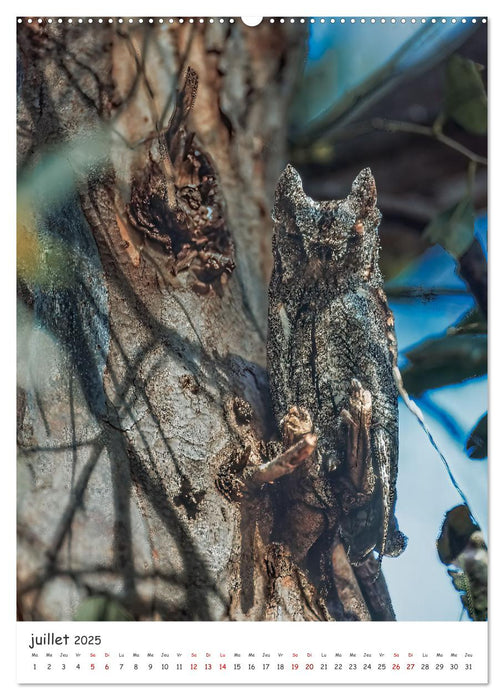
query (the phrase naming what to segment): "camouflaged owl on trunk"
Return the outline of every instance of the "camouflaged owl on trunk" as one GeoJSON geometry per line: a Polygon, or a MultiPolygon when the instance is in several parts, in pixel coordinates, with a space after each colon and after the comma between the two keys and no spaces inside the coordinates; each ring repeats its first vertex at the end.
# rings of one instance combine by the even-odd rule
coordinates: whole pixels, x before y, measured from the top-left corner
{"type": "MultiPolygon", "coordinates": [[[[395,515],[398,450],[398,394],[394,378],[397,355],[393,316],[388,307],[378,263],[379,249],[378,227],[381,217],[376,205],[376,186],[370,170],[365,168],[356,178],[347,199],[317,203],[304,193],[300,177],[292,166],[287,166],[277,184],[273,215],[275,228],[273,243],[274,265],[269,291],[268,363],[273,405],[279,426],[294,415],[311,418],[319,444],[312,464],[307,466],[304,474],[291,475],[290,501],[284,503],[284,520],[302,506],[324,513],[325,531],[331,530],[343,540],[351,564],[360,564],[373,549],[382,557],[400,555],[408,540],[398,528],[395,515]],[[313,494],[307,486],[307,479],[313,486],[313,494]]],[[[319,537],[324,528],[320,524],[310,536],[312,540],[319,537]]],[[[310,542],[305,542],[302,556],[307,555],[310,542]]]]}

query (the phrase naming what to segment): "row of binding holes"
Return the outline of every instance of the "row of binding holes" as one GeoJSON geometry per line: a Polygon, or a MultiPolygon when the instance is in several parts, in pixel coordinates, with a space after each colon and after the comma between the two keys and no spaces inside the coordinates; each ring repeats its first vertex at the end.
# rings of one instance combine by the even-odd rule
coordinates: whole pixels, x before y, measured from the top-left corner
{"type": "MultiPolygon", "coordinates": [[[[114,22],[121,24],[132,24],[136,22],[140,24],[144,23],[157,23],[161,24],[166,23],[172,24],[177,23],[181,24],[185,22],[192,23],[198,22],[203,23],[206,21],[210,23],[218,22],[223,24],[226,20],[223,18],[216,19],[212,18],[201,18],[197,19],[191,18],[186,19],[184,18],[170,18],[166,19],[162,18],[150,18],[146,19],[142,18],[131,18],[127,19],[121,18],[89,18],[85,19],[81,18],[48,18],[44,20],[48,23],[54,23],[83,24],[88,23],[111,24],[114,22]]],[[[29,18],[25,20],[28,24],[35,23],[43,23],[44,19],[40,18],[36,19],[29,18]]],[[[228,18],[229,23],[235,23],[235,18],[228,18]]],[[[22,23],[24,19],[18,18],[17,22],[22,23]]]]}
{"type": "MultiPolygon", "coordinates": [[[[479,19],[457,18],[403,18],[399,19],[395,18],[308,18],[269,18],[270,23],[310,23],[332,24],[339,23],[343,24],[348,23],[352,24],[361,23],[382,24],[389,23],[394,24],[419,23],[424,24],[429,22],[433,24],[438,23],[446,24],[450,23],[454,24],[458,22],[476,24],[479,19]]],[[[149,23],[170,24],[187,22],[191,23],[225,23],[226,19],[202,18],[197,19],[191,18],[167,18],[129,19],[119,18],[89,18],[85,19],[81,18],[48,18],[44,21],[50,24],[55,23],[81,24],[88,23],[111,24],[115,22],[120,24],[149,23]]],[[[34,19],[30,18],[25,20],[18,18],[17,23],[27,22],[29,24],[36,23],[40,24],[45,20],[41,18],[34,19]]],[[[235,22],[235,18],[226,18],[231,24],[235,22]]],[[[480,22],[487,23],[486,18],[482,18],[480,22]]]]}

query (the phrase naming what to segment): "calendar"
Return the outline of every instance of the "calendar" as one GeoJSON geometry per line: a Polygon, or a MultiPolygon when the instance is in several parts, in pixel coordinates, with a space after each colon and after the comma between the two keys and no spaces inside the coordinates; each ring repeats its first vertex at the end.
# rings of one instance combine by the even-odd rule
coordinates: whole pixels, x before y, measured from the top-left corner
{"type": "Polygon", "coordinates": [[[17,40],[17,681],[21,684],[481,684],[488,683],[488,573],[487,238],[488,18],[483,16],[329,15],[200,16],[187,7],[185,16],[135,15],[20,16],[14,20],[17,40]]]}
{"type": "Polygon", "coordinates": [[[71,625],[60,623],[23,625],[18,629],[18,682],[25,683],[187,683],[193,684],[230,683],[371,683],[394,683],[479,684],[488,682],[486,657],[487,649],[487,624],[402,623],[399,634],[393,631],[389,623],[337,626],[303,623],[262,624],[236,623],[230,636],[224,623],[142,623],[140,630],[135,630],[135,626],[119,623],[71,625]]]}

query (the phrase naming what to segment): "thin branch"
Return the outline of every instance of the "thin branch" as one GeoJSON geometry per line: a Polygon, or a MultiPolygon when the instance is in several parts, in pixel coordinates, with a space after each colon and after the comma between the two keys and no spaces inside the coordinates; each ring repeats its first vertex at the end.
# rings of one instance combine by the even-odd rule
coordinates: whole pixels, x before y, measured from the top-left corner
{"type": "Polygon", "coordinates": [[[391,286],[385,285],[385,291],[388,298],[401,299],[401,298],[412,299],[420,299],[423,301],[431,301],[441,296],[468,296],[471,294],[464,288],[437,287],[430,288],[422,287],[397,285],[391,286]]]}
{"type": "Polygon", "coordinates": [[[387,131],[391,133],[407,133],[425,136],[432,138],[463,155],[475,163],[487,166],[487,159],[475,153],[455,140],[447,136],[436,128],[408,122],[378,118],[371,119],[371,125],[374,129],[379,130],[387,131]]]}
{"type": "Polygon", "coordinates": [[[426,392],[419,398],[417,398],[417,403],[421,405],[425,411],[429,412],[457,442],[464,445],[466,440],[466,434],[454,418],[446,411],[434,401],[431,398],[426,392]]]}
{"type": "Polygon", "coordinates": [[[270,483],[292,472],[306,460],[315,450],[317,443],[317,438],[315,434],[309,433],[291,447],[270,462],[260,465],[254,473],[249,477],[249,481],[255,484],[270,483]]]}
{"type": "Polygon", "coordinates": [[[401,374],[399,369],[396,365],[394,368],[394,378],[399,394],[409,410],[417,419],[420,425],[426,434],[430,442],[440,457],[446,470],[452,484],[460,496],[463,502],[470,512],[469,504],[465,495],[458,483],[452,471],[446,458],[436,442],[429,428],[426,423],[421,410],[417,404],[411,399],[404,386],[401,374]]]}

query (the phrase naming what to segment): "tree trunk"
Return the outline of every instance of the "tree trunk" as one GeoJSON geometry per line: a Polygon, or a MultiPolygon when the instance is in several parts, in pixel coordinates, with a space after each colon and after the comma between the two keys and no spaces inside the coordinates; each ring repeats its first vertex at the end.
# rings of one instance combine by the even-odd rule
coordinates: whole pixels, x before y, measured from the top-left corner
{"type": "MultiPolygon", "coordinates": [[[[271,207],[275,181],[285,161],[286,112],[304,47],[303,27],[264,23],[250,30],[240,22],[148,25],[92,24],[19,24],[19,208],[18,212],[20,373],[18,394],[19,494],[19,608],[21,619],[64,620],[81,614],[83,600],[97,596],[133,619],[196,620],[332,619],[323,598],[281,544],[270,541],[273,514],[268,485],[253,494],[240,491],[240,470],[245,464],[268,459],[267,441],[276,437],[265,367],[267,288],[271,267],[271,207]]],[[[342,551],[331,556],[341,581],[341,619],[391,618],[391,606],[381,598],[374,613],[342,551]]]]}

